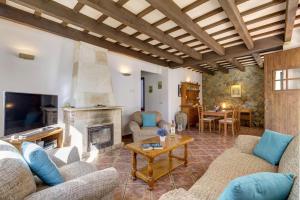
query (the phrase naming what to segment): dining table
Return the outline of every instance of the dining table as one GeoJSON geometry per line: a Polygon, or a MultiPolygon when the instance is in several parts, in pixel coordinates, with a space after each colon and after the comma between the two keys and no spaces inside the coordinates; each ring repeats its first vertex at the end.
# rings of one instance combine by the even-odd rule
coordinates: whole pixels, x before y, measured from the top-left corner
{"type": "Polygon", "coordinates": [[[234,110],[222,110],[218,111],[212,110],[207,110],[203,112],[204,117],[205,116],[209,116],[220,117],[224,118],[224,134],[226,137],[227,133],[227,120],[228,116],[232,115],[233,111],[234,110]]]}

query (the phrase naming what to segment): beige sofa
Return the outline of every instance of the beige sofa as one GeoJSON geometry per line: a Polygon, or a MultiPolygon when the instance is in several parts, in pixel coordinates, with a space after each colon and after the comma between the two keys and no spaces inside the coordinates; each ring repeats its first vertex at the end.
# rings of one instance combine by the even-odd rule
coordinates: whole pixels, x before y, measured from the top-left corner
{"type": "Polygon", "coordinates": [[[154,113],[156,114],[156,118],[157,126],[155,127],[142,127],[143,123],[142,118],[142,113],[141,111],[137,111],[130,116],[130,121],[128,125],[128,127],[130,131],[133,135],[133,138],[134,142],[138,141],[151,137],[156,136],[156,133],[159,128],[163,128],[166,126],[170,127],[170,124],[163,120],[162,121],[162,117],[161,113],[154,111],[150,111],[145,113],[154,113]]]}
{"type": "Polygon", "coordinates": [[[50,152],[50,156],[59,168],[59,169],[66,182],[50,187],[45,185],[35,176],[31,172],[27,164],[16,148],[6,142],[0,140],[0,199],[10,199],[19,200],[23,199],[28,200],[55,200],[59,199],[66,200],[98,199],[107,200],[112,200],[114,190],[118,185],[118,172],[113,168],[97,171],[96,167],[86,162],[79,161],[79,157],[78,150],[74,147],[63,148],[50,152]]]}
{"type": "Polygon", "coordinates": [[[259,140],[259,137],[253,136],[239,135],[234,146],[234,147],[227,150],[215,160],[211,164],[205,174],[187,191],[181,188],[173,190],[161,196],[160,200],[217,200],[230,181],[238,177],[258,172],[279,172],[281,173],[290,172],[297,176],[290,194],[288,200],[299,200],[299,136],[295,137],[289,145],[283,155],[278,166],[273,166],[267,162],[251,154],[253,149],[259,140]]]}

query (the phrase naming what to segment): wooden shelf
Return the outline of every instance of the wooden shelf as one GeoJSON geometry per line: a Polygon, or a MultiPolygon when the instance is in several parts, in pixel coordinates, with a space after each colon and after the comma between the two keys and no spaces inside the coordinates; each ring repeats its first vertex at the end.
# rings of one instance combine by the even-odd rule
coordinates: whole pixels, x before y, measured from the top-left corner
{"type": "Polygon", "coordinates": [[[19,150],[21,150],[21,146],[24,141],[33,142],[42,141],[53,140],[57,140],[57,148],[59,148],[63,146],[63,129],[61,128],[54,128],[54,129],[42,131],[43,130],[31,134],[30,132],[21,134],[16,134],[16,136],[23,135],[27,135],[26,138],[22,139],[11,140],[10,137],[4,138],[3,140],[8,142],[13,145],[19,150]]]}
{"type": "MultiPolygon", "coordinates": [[[[175,158],[172,158],[170,162],[168,159],[163,159],[156,161],[153,165],[153,177],[154,181],[158,180],[161,177],[169,173],[173,170],[179,166],[184,164],[184,161],[179,160],[175,158]]],[[[148,177],[148,167],[146,166],[136,172],[137,177],[142,178],[148,177]]]]}

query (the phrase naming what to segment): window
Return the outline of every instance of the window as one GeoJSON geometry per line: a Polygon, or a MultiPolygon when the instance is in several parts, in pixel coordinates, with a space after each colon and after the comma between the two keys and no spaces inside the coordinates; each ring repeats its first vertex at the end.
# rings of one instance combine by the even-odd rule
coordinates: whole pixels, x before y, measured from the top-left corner
{"type": "Polygon", "coordinates": [[[273,87],[275,91],[290,90],[296,89],[300,89],[300,68],[296,68],[298,69],[288,69],[278,70],[274,71],[274,87],[273,87]]]}

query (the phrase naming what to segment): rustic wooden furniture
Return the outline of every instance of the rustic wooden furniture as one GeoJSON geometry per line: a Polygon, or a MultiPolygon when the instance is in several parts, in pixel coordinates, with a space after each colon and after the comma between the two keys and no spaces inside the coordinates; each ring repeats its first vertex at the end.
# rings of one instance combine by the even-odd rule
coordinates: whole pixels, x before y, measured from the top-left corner
{"type": "Polygon", "coordinates": [[[243,121],[247,121],[249,125],[250,128],[252,125],[252,110],[250,109],[244,108],[240,110],[240,120],[243,121]]]}
{"type": "MultiPolygon", "coordinates": [[[[13,145],[18,149],[21,150],[21,146],[22,142],[26,141],[31,142],[44,141],[48,140],[52,140],[56,139],[57,141],[57,148],[59,148],[63,147],[63,129],[61,128],[54,128],[54,129],[43,131],[38,131],[35,133],[27,133],[27,134],[26,138],[22,139],[16,139],[12,140],[11,137],[3,138],[3,140],[8,142],[13,145]]],[[[26,135],[26,133],[22,133],[24,134],[16,134],[17,138],[20,135],[26,135]]]]}
{"type": "Polygon", "coordinates": [[[300,75],[300,48],[290,49],[290,50],[273,53],[265,56],[264,72],[265,78],[265,128],[287,134],[296,135],[300,133],[300,75]],[[279,77],[275,76],[278,72],[279,77]]]}
{"type": "Polygon", "coordinates": [[[195,105],[199,104],[200,96],[199,98],[200,86],[198,83],[182,82],[181,85],[181,111],[186,113],[187,115],[188,122],[187,123],[189,128],[192,126],[196,126],[199,120],[198,119],[198,111],[195,105]]]}
{"type": "Polygon", "coordinates": [[[212,123],[214,127],[213,127],[215,130],[215,123],[214,123],[217,118],[218,120],[218,117],[214,117],[212,116],[208,117],[204,117],[204,110],[202,105],[198,105],[197,107],[198,111],[199,125],[199,131],[202,132],[204,131],[204,126],[206,122],[209,126],[209,130],[211,133],[212,129],[212,123]]]}
{"type": "Polygon", "coordinates": [[[217,112],[213,110],[206,110],[208,111],[204,111],[203,115],[205,116],[209,116],[220,117],[224,118],[225,121],[224,126],[224,135],[227,135],[227,123],[226,119],[230,116],[228,115],[231,115],[233,111],[231,110],[225,110],[217,111],[217,112]]]}
{"type": "Polygon", "coordinates": [[[163,145],[163,149],[159,150],[146,150],[146,151],[142,149],[141,144],[150,143],[159,143],[160,141],[158,136],[143,140],[135,143],[127,144],[126,148],[132,151],[132,169],[131,173],[134,180],[137,177],[145,181],[148,185],[150,190],[153,190],[154,182],[174,169],[179,166],[183,164],[187,166],[188,161],[187,160],[188,154],[187,147],[188,143],[192,142],[193,138],[189,136],[183,135],[176,135],[175,137],[171,137],[167,136],[166,140],[163,145]],[[139,154],[146,158],[148,162],[147,166],[137,170],[137,154],[139,154]],[[180,157],[172,154],[172,151],[182,146],[184,146],[184,157],[180,157]],[[154,160],[157,156],[168,153],[168,159],[162,159],[154,162],[154,160]]]}
{"type": "MultiPolygon", "coordinates": [[[[225,122],[228,125],[231,125],[232,130],[232,134],[234,137],[235,133],[239,130],[239,116],[240,114],[238,109],[234,109],[232,113],[232,118],[226,118],[219,120],[219,134],[221,131],[222,126],[224,123],[224,132],[225,134],[225,130],[226,128],[227,129],[227,126],[225,127],[225,122]]],[[[226,131],[226,135],[227,134],[227,130],[226,131]]]]}

